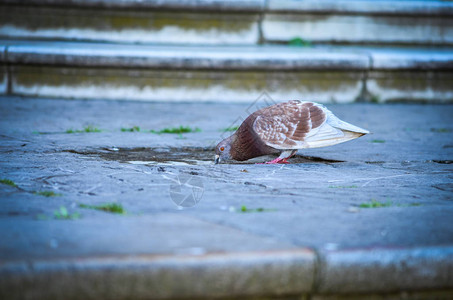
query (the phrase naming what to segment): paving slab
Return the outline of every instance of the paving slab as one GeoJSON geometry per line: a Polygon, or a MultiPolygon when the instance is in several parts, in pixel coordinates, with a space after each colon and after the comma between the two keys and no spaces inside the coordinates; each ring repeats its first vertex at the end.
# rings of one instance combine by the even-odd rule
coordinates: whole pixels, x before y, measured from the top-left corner
{"type": "Polygon", "coordinates": [[[0,184],[0,227],[3,233],[0,245],[0,294],[14,297],[71,298],[110,298],[114,290],[121,299],[131,295],[141,298],[278,296],[337,295],[451,290],[453,230],[451,219],[453,211],[452,161],[453,151],[453,105],[356,104],[327,106],[340,118],[374,132],[357,140],[331,147],[301,151],[290,165],[258,165],[253,162],[214,165],[212,147],[226,134],[222,129],[235,125],[254,109],[269,102],[260,98],[247,104],[197,103],[144,103],[140,102],[63,100],[13,97],[1,97],[0,102],[0,178],[12,180],[18,187],[0,184]],[[81,207],[113,203],[122,205],[127,214],[117,214],[81,207]],[[196,132],[179,134],[158,134],[149,132],[181,125],[199,128],[196,132]],[[185,278],[180,290],[173,284],[163,284],[185,278]],[[382,277],[392,278],[392,284],[380,284],[382,277]],[[47,191],[56,193],[49,198],[38,193],[47,191]],[[50,279],[54,288],[44,289],[50,279]]]}

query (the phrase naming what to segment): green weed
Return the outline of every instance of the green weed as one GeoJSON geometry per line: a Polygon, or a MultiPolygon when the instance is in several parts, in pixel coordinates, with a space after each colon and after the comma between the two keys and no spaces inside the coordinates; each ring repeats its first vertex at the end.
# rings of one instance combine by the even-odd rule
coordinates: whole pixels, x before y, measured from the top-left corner
{"type": "Polygon", "coordinates": [[[380,101],[379,97],[375,95],[373,95],[372,97],[371,95],[370,102],[373,103],[379,103],[380,101]]]}
{"type": "Polygon", "coordinates": [[[121,204],[115,203],[107,203],[105,204],[97,205],[93,205],[79,204],[79,207],[84,208],[98,210],[104,211],[112,213],[121,214],[125,214],[126,212],[123,208],[121,204]]]}
{"type": "Polygon", "coordinates": [[[102,131],[98,128],[90,125],[87,126],[82,129],[84,130],[77,130],[69,129],[64,132],[68,134],[77,133],[87,133],[100,132],[102,131]]]}
{"type": "Polygon", "coordinates": [[[38,195],[48,197],[53,197],[62,196],[62,194],[60,193],[56,193],[52,191],[37,191],[33,193],[36,195],[38,195]]]}
{"type": "Polygon", "coordinates": [[[384,143],[387,141],[379,139],[375,139],[370,141],[372,143],[384,143]]]}
{"type": "Polygon", "coordinates": [[[138,132],[140,131],[140,127],[136,126],[131,127],[133,128],[121,128],[121,131],[124,132],[138,132]]]}
{"type": "Polygon", "coordinates": [[[9,179],[3,178],[4,179],[0,179],[0,183],[14,187],[18,187],[17,186],[13,181],[9,179]]]}
{"type": "Polygon", "coordinates": [[[155,130],[150,130],[151,133],[160,134],[164,134],[162,133],[169,134],[178,134],[196,132],[201,132],[201,129],[197,127],[194,129],[188,126],[178,126],[180,127],[169,128],[165,128],[157,131],[155,130]]]}
{"type": "Polygon", "coordinates": [[[291,39],[288,43],[288,45],[292,46],[301,47],[311,47],[312,45],[313,44],[309,41],[303,39],[299,37],[298,37],[291,39]]]}
{"type": "Polygon", "coordinates": [[[252,209],[248,208],[244,205],[242,205],[240,211],[242,213],[252,213],[263,212],[267,212],[278,211],[275,209],[270,209],[260,208],[252,209]]]}
{"type": "Polygon", "coordinates": [[[389,201],[385,202],[380,202],[374,199],[372,199],[371,202],[366,203],[362,203],[358,206],[361,208],[376,208],[387,207],[392,206],[392,202],[389,201]]]}
{"type": "Polygon", "coordinates": [[[365,203],[360,204],[359,207],[362,208],[378,208],[394,206],[397,207],[412,207],[421,206],[422,204],[417,202],[404,204],[396,204],[390,201],[384,202],[380,202],[374,199],[372,199],[371,202],[365,203]]]}

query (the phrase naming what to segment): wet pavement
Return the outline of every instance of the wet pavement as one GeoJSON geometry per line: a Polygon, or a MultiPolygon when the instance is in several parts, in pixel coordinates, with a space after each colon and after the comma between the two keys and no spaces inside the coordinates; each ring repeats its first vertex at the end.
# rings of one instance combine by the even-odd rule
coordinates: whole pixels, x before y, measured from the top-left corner
{"type": "Polygon", "coordinates": [[[235,125],[248,114],[249,105],[204,103],[158,103],[45,99],[4,97],[0,101],[0,178],[13,181],[16,186],[0,183],[0,227],[2,231],[0,258],[2,264],[43,259],[90,257],[106,257],[112,255],[186,255],[193,256],[264,251],[283,251],[309,248],[318,251],[339,251],[355,249],[389,249],[448,246],[453,245],[453,105],[392,104],[380,105],[366,104],[326,105],[341,119],[369,130],[373,133],[353,141],[330,147],[300,151],[290,165],[259,165],[266,157],[243,163],[213,165],[214,145],[229,134],[224,129],[235,125]],[[176,134],[154,133],[160,129],[189,126],[195,132],[176,134]],[[92,207],[116,203],[126,212],[117,214],[92,207]]]}

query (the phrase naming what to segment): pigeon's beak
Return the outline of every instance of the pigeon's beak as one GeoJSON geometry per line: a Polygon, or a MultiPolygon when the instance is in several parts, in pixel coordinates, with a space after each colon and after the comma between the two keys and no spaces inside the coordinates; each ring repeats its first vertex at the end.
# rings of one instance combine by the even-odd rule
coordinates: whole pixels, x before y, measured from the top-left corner
{"type": "Polygon", "coordinates": [[[219,155],[215,155],[215,164],[218,164],[220,161],[220,156],[219,155]]]}

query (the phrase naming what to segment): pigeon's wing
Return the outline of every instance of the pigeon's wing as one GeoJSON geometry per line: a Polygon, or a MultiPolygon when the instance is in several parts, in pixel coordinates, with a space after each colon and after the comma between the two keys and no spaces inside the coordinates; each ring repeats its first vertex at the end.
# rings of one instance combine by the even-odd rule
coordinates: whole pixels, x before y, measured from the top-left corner
{"type": "Polygon", "coordinates": [[[322,107],[311,102],[303,102],[295,100],[284,103],[274,105],[263,109],[257,112],[257,116],[253,124],[253,129],[261,140],[268,146],[278,149],[299,149],[308,147],[304,138],[315,135],[326,121],[326,112],[322,107]]]}
{"type": "Polygon", "coordinates": [[[348,141],[369,133],[369,131],[346,122],[341,120],[334,115],[330,111],[323,107],[324,110],[327,116],[325,123],[315,130],[310,131],[305,138],[304,141],[308,147],[312,148],[329,146],[348,141]]]}

